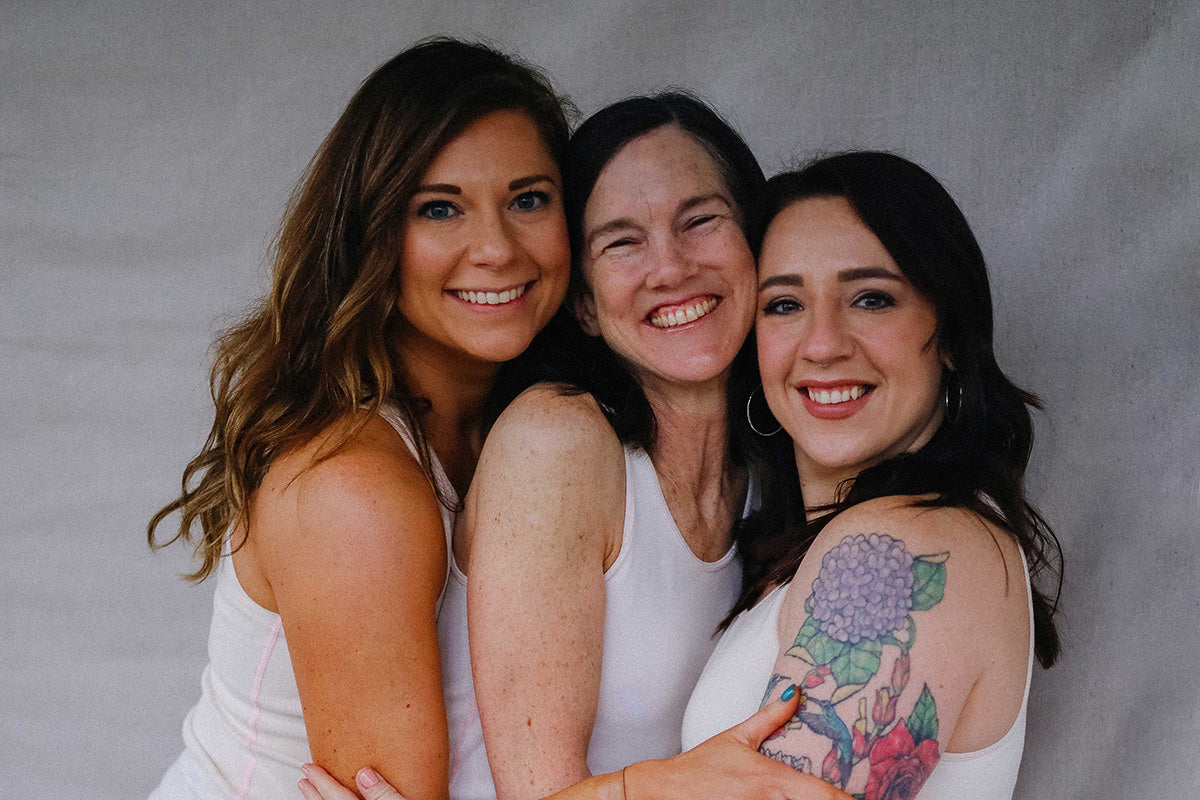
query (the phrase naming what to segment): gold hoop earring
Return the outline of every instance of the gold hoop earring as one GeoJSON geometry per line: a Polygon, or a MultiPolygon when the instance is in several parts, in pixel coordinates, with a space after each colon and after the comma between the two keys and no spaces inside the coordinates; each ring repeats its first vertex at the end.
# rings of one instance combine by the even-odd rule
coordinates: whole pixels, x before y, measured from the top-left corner
{"type": "MultiPolygon", "coordinates": [[[[746,416],[748,424],[752,431],[756,434],[763,437],[769,437],[775,435],[782,429],[782,425],[777,421],[777,428],[769,433],[765,433],[757,428],[752,419],[751,404],[756,392],[764,388],[760,382],[759,386],[752,390],[747,400],[746,407],[746,416]]],[[[764,403],[765,401],[765,392],[764,394],[764,403]]]]}

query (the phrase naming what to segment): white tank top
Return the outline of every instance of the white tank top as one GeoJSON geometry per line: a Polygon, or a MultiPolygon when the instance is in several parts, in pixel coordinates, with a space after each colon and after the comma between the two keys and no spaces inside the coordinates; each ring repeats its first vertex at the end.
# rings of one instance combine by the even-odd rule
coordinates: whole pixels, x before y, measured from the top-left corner
{"type": "MultiPolygon", "coordinates": [[[[209,662],[202,675],[201,697],[183,723],[185,749],[150,796],[154,800],[264,800],[296,796],[301,764],[312,761],[298,692],[280,616],[258,605],[243,590],[229,557],[221,558],[217,570],[213,613],[208,646],[209,662]]],[[[379,413],[396,429],[415,456],[417,451],[398,411],[388,404],[379,413]]],[[[433,471],[447,498],[454,499],[454,491],[436,458],[433,471]]],[[[443,506],[441,512],[448,549],[453,515],[443,506]]]]}
{"type": "MultiPolygon", "coordinates": [[[[688,750],[715,734],[741,722],[758,710],[764,690],[771,676],[779,649],[778,621],[788,585],[781,585],[768,593],[756,605],[739,615],[722,635],[699,679],[688,705],[683,722],[683,749],[688,750]]],[[[1029,590],[1028,568],[1022,551],[1022,560],[1030,619],[1029,655],[1024,693],[1019,713],[1011,728],[997,741],[984,749],[963,753],[943,753],[919,794],[920,800],[1012,800],[1023,749],[1029,688],[1033,659],[1032,599],[1029,590]]]]}
{"type": "MultiPolygon", "coordinates": [[[[681,751],[680,729],[689,694],[715,642],[714,629],[732,606],[741,585],[740,562],[733,547],[716,562],[704,562],[691,551],[672,518],[652,463],[645,451],[625,449],[626,486],[625,511],[620,553],[605,575],[606,597],[600,693],[588,754],[588,766],[593,774],[616,771],[637,760],[673,756],[681,751]]],[[[471,678],[466,621],[466,579],[456,566],[452,566],[439,627],[443,656],[443,674],[451,738],[450,795],[455,800],[485,800],[495,796],[484,747],[471,678]]]]}

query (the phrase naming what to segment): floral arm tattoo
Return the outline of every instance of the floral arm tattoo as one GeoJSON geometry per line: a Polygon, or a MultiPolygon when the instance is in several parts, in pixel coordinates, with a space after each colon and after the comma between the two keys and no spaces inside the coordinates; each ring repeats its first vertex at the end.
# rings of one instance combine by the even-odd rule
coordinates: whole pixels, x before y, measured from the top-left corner
{"type": "Polygon", "coordinates": [[[762,744],[762,753],[802,771],[813,773],[812,759],[782,747],[787,732],[806,728],[831,742],[818,770],[821,777],[844,791],[852,781],[859,787],[865,774],[865,792],[853,795],[868,800],[909,800],[915,797],[939,759],[937,705],[928,685],[924,684],[907,716],[898,716],[898,700],[909,684],[910,653],[918,630],[912,614],[935,607],[944,598],[947,554],[910,555],[903,541],[884,534],[872,533],[845,537],[825,555],[804,607],[807,615],[785,658],[795,665],[794,677],[776,673],[769,683],[764,703],[781,683],[794,682],[804,691],[804,700],[791,720],[762,744]],[[852,727],[844,722],[838,708],[854,702],[857,713],[852,727]],[[868,684],[872,684],[874,697],[868,713],[868,684]],[[890,664],[890,678],[881,680],[888,672],[881,672],[885,663],[890,664]]]}

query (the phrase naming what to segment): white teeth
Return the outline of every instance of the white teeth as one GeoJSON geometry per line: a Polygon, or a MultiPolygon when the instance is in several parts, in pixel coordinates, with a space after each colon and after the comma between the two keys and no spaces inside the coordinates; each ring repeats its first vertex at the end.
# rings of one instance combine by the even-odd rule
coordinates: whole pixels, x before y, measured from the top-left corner
{"type": "Polygon", "coordinates": [[[842,390],[831,390],[807,388],[807,393],[811,400],[820,404],[833,404],[846,402],[860,398],[867,392],[863,385],[856,385],[842,390]]]}
{"type": "Polygon", "coordinates": [[[673,310],[650,317],[651,324],[660,328],[666,328],[673,327],[694,321],[712,311],[718,303],[717,298],[709,298],[682,309],[673,310]]]}
{"type": "Polygon", "coordinates": [[[484,305],[501,305],[512,301],[520,297],[525,292],[525,284],[517,287],[499,292],[485,291],[454,290],[455,295],[460,299],[470,303],[484,305]]]}

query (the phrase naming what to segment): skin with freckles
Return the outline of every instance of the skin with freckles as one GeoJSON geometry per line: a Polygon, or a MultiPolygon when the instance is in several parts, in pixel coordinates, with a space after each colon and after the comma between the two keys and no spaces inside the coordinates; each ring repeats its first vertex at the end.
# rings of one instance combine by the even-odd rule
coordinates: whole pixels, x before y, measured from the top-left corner
{"type": "Polygon", "coordinates": [[[518,356],[557,309],[566,290],[568,254],[559,169],[530,118],[520,111],[504,110],[483,116],[445,146],[427,169],[405,212],[397,306],[409,326],[400,343],[406,362],[462,361],[502,362],[518,356]]]}
{"type": "Polygon", "coordinates": [[[666,383],[696,385],[724,378],[753,321],[755,284],[753,258],[739,223],[736,207],[711,157],[693,137],[674,126],[663,126],[630,142],[605,166],[589,198],[584,215],[585,239],[583,269],[590,290],[579,317],[591,334],[602,336],[613,350],[637,365],[639,378],[647,384],[666,383]]]}
{"type": "MultiPolygon", "coordinates": [[[[300,695],[312,756],[345,781],[365,762],[375,763],[390,777],[404,776],[406,791],[414,798],[445,796],[447,781],[447,733],[436,625],[436,608],[446,575],[445,533],[438,500],[418,462],[388,422],[375,415],[330,458],[317,458],[337,427],[279,455],[250,501],[251,538],[232,557],[240,582],[255,603],[281,616],[300,695]]],[[[560,305],[566,286],[569,260],[557,165],[530,118],[519,111],[497,111],[481,117],[443,147],[421,178],[419,189],[405,209],[397,303],[404,318],[394,345],[410,389],[435,401],[421,421],[429,442],[459,495],[465,493],[479,453],[478,408],[501,361],[517,356],[560,305]],[[508,303],[479,302],[479,292],[507,291],[508,303]]]]}

